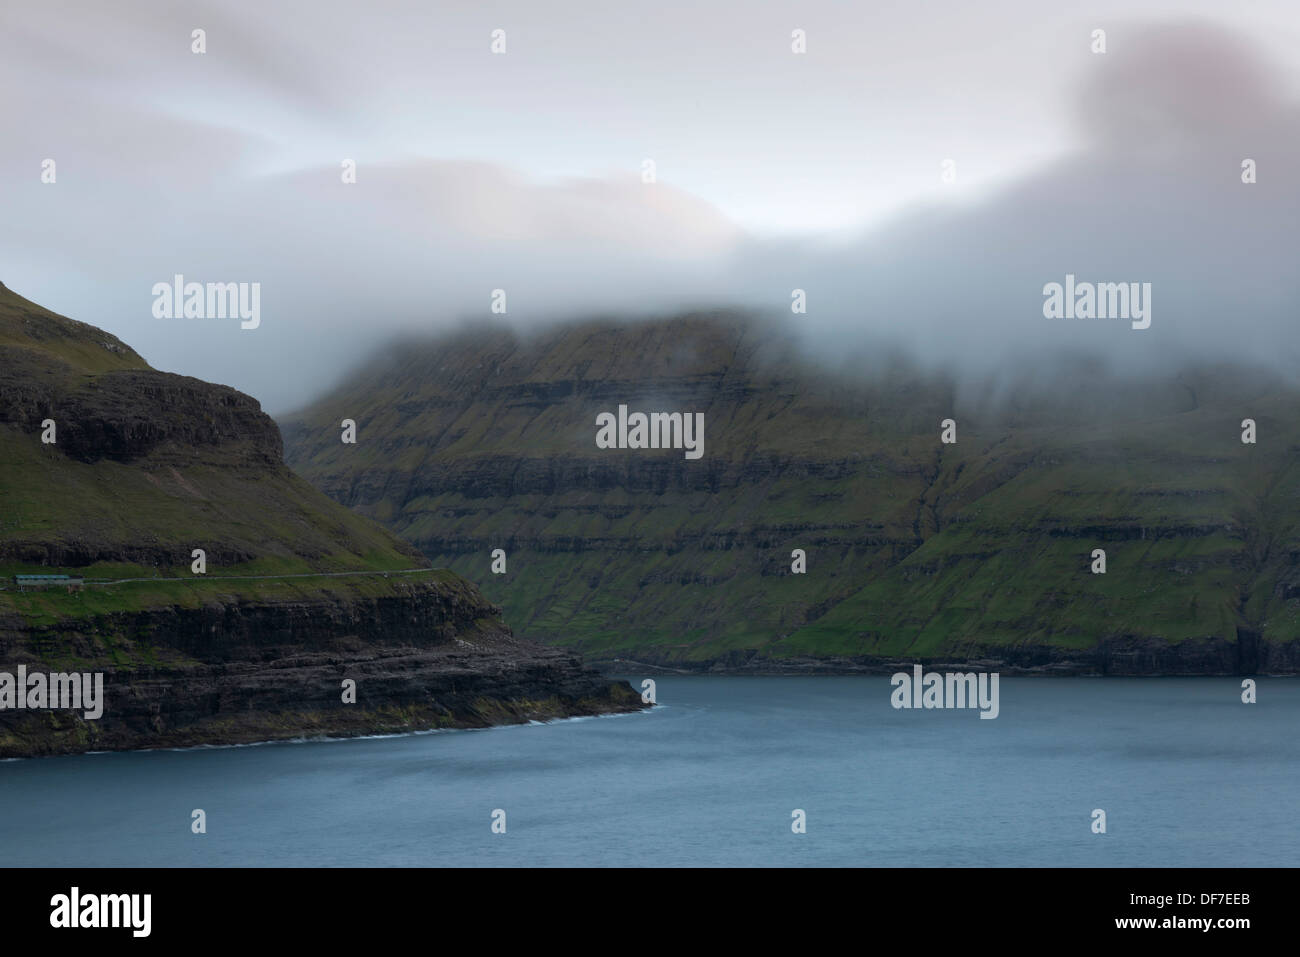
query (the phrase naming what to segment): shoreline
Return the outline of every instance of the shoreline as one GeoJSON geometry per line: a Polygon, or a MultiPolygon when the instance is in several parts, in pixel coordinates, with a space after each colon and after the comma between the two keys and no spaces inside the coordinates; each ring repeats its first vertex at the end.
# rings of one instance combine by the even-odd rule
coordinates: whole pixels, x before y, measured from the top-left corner
{"type": "Polygon", "coordinates": [[[266,662],[234,661],[186,669],[107,670],[103,717],[88,720],[80,712],[45,709],[0,710],[0,758],[21,758],[80,753],[239,745],[312,738],[348,738],[440,730],[463,730],[637,711],[647,707],[630,685],[586,667],[577,656],[511,642],[509,648],[383,648],[350,655],[322,652],[266,662]],[[343,685],[354,689],[341,695],[343,685]]]}
{"type": "Polygon", "coordinates": [[[1279,643],[1257,640],[1240,644],[1220,639],[1191,639],[1177,645],[1150,641],[1105,643],[1087,651],[1039,647],[1001,651],[982,649],[973,655],[865,656],[812,656],[766,657],[752,651],[693,661],[674,659],[649,660],[605,657],[586,652],[584,658],[590,666],[612,674],[771,676],[831,675],[891,675],[919,664],[931,671],[990,671],[1009,676],[1092,677],[1284,677],[1300,675],[1300,641],[1279,643]]]}
{"type": "Polygon", "coordinates": [[[185,746],[128,748],[67,753],[6,757],[0,758],[0,764],[56,758],[135,754],[183,753],[216,750],[229,750],[269,746],[341,743],[354,741],[395,739],[449,733],[480,732],[608,718],[629,717],[644,714],[661,705],[650,705],[642,708],[603,711],[589,714],[574,714],[540,720],[532,719],[509,721],[480,726],[454,726],[423,728],[395,732],[305,736],[224,743],[205,743],[185,746]]]}

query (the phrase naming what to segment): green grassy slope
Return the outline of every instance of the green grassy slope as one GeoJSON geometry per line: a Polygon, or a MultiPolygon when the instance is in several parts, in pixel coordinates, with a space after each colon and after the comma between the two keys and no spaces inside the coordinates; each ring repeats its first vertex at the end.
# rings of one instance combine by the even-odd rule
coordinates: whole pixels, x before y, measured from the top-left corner
{"type": "Polygon", "coordinates": [[[215,580],[232,577],[380,571],[428,566],[427,559],[388,531],[329,500],[282,464],[278,430],[253,399],[227,388],[154,371],[132,349],[100,329],[56,315],[0,287],[0,609],[36,620],[241,597],[372,591],[389,588],[384,579],[215,580]],[[80,574],[90,579],[151,578],[157,582],[123,584],[70,595],[60,590],[22,595],[13,586],[11,575],[54,571],[80,574]],[[191,574],[191,552],[198,547],[207,552],[207,580],[191,574]],[[41,443],[42,421],[56,421],[56,443],[41,443]]]}
{"type": "Polygon", "coordinates": [[[1235,639],[1239,627],[1285,643],[1297,634],[1296,563],[1298,396],[1290,388],[1253,370],[1198,368],[1150,380],[1118,380],[1083,364],[1048,379],[1052,387],[1012,382],[994,402],[981,392],[891,358],[839,375],[806,360],[776,330],[737,316],[713,314],[629,325],[601,322],[568,325],[526,340],[496,329],[401,346],[283,424],[290,464],[330,495],[414,541],[432,558],[477,581],[524,635],[573,646],[590,655],[677,662],[813,655],[942,656],[1026,646],[1089,648],[1117,638],[1177,643],[1189,638],[1235,639]],[[608,451],[595,448],[595,415],[622,402],[636,410],[699,410],[706,415],[706,455],[687,462],[680,451],[608,451]],[[1239,422],[1248,415],[1259,422],[1259,444],[1241,444],[1239,422]],[[939,422],[952,415],[959,423],[957,445],[939,443],[939,422]],[[338,425],[345,416],[359,422],[358,445],[341,444],[338,425]],[[1108,552],[1108,574],[1090,574],[1090,553],[1099,546],[1108,552]],[[507,574],[491,574],[491,549],[507,551],[507,574]],[[807,574],[790,574],[795,547],[808,554],[807,574]]]}

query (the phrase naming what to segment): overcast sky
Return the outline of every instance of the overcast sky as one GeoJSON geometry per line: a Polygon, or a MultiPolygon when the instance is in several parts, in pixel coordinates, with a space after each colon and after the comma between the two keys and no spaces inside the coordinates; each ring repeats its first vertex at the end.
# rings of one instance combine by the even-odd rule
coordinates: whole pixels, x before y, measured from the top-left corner
{"type": "Polygon", "coordinates": [[[791,287],[808,289],[809,313],[799,321],[823,347],[848,332],[893,332],[938,358],[1082,341],[1124,355],[1208,351],[1295,357],[1300,10],[1296,0],[1064,2],[1037,0],[752,3],[741,0],[618,4],[602,2],[179,3],[163,2],[6,4],[0,12],[0,280],[28,298],[121,335],[157,367],[236,385],[278,412],[302,403],[391,333],[487,317],[491,289],[506,288],[510,320],[524,324],[588,312],[639,313],[723,301],[788,310],[791,287]],[[1042,317],[1040,288],[1070,271],[1098,280],[1155,282],[1153,328],[1121,337],[1115,325],[1055,326],[1042,317]],[[151,287],[178,272],[192,280],[261,282],[263,324],[253,331],[228,321],[155,319],[151,287]],[[1240,184],[1239,161],[1259,161],[1259,184],[1240,184]],[[357,183],[340,183],[342,159],[357,161],[357,183]],[[193,29],[206,30],[207,53],[191,53],[193,29]],[[44,159],[57,161],[57,183],[40,182],[44,159]],[[793,29],[806,31],[807,53],[791,53],[793,29]],[[506,54],[491,53],[492,30],[505,30],[506,54]],[[1096,28],[1107,30],[1105,55],[1090,52],[1096,28]],[[658,182],[642,183],[644,160],[654,160],[658,182]],[[957,181],[944,183],[941,163],[952,159],[957,181]]]}

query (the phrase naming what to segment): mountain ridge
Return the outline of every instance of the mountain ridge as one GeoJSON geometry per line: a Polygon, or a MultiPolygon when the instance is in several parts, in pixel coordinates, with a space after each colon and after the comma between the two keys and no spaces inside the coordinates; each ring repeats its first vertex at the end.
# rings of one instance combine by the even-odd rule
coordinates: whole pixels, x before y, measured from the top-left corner
{"type": "Polygon", "coordinates": [[[411,341],[381,355],[318,402],[280,419],[289,463],[330,496],[413,540],[430,558],[476,580],[527,636],[580,651],[598,662],[625,660],[691,670],[802,670],[841,660],[846,670],[889,667],[898,660],[1002,660],[1008,667],[1099,673],[1225,673],[1251,666],[1296,671],[1300,608],[1296,600],[1300,476],[1293,467],[1300,399],[1292,383],[1261,369],[1221,362],[1166,369],[1143,377],[1119,376],[1087,357],[984,379],[958,376],[886,353],[849,355],[835,366],[808,356],[790,329],[736,312],[710,312],[625,323],[590,319],[525,335],[498,328],[411,341]],[[596,415],[618,407],[705,413],[706,455],[692,463],[678,451],[597,449],[596,415]],[[343,417],[357,421],[357,445],[338,441],[343,417]],[[1241,443],[1242,419],[1257,419],[1260,442],[1241,443]],[[1107,574],[1090,574],[1091,552],[1108,549],[1107,574]],[[940,442],[941,422],[956,419],[957,443],[940,442]],[[490,571],[495,547],[508,555],[505,575],[490,571]],[[791,573],[795,548],[806,550],[806,574],[791,573]]]}

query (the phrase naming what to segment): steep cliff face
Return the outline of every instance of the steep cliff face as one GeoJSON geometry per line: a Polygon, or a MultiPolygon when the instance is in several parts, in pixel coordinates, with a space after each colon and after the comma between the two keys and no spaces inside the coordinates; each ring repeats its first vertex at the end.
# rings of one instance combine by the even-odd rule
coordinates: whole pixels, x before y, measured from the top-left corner
{"type": "Polygon", "coordinates": [[[778,328],[737,315],[711,314],[637,323],[579,322],[524,339],[501,329],[402,344],[307,410],[283,420],[288,462],[330,496],[413,540],[434,561],[476,578],[522,633],[603,659],[754,670],[885,667],[893,660],[999,660],[1011,666],[1119,673],[1233,672],[1246,662],[1293,671],[1300,607],[1295,556],[1300,553],[1300,473],[1293,466],[1300,436],[1300,395],[1259,370],[1207,367],[1126,379],[1087,363],[1023,371],[1020,378],[961,381],[880,354],[843,368],[807,358],[778,328]],[[691,460],[679,449],[610,450],[596,447],[597,416],[623,405],[631,410],[704,413],[704,455],[691,460]],[[357,420],[359,443],[345,447],[336,439],[341,418],[357,420]],[[1243,445],[1241,420],[1256,419],[1260,441],[1243,445]],[[495,547],[508,553],[506,574],[489,573],[495,547]],[[942,420],[957,422],[956,443],[940,442],[942,420]],[[1242,657],[1238,634],[1258,635],[1255,651],[1242,657]],[[1096,548],[1107,551],[1106,574],[1090,571],[1096,548]],[[795,549],[806,554],[806,572],[794,573],[795,549]]]}
{"type": "Polygon", "coordinates": [[[40,435],[45,420],[56,422],[56,450],[77,461],[91,463],[105,459],[126,463],[152,458],[189,464],[206,451],[217,450],[222,464],[280,465],[283,450],[278,429],[254,399],[231,388],[154,370],[128,346],[102,330],[62,317],[18,297],[0,283],[0,422],[23,434],[40,435]]]}
{"type": "Polygon", "coordinates": [[[129,464],[152,455],[156,460],[193,461],[197,450],[216,449],[228,460],[251,466],[278,465],[282,459],[281,437],[273,422],[262,412],[256,400],[233,389],[190,378],[147,370],[124,370],[101,373],[80,383],[50,381],[37,384],[26,378],[23,363],[13,358],[18,349],[0,347],[7,366],[0,376],[0,397],[7,401],[3,409],[4,420],[27,432],[39,434],[41,422],[48,419],[65,425],[56,435],[60,452],[78,461],[91,463],[106,459],[129,464]]]}
{"type": "Polygon", "coordinates": [[[335,590],[272,603],[232,596],[199,608],[167,607],[33,626],[19,618],[0,619],[0,659],[13,675],[18,667],[60,674],[99,672],[104,676],[103,715],[91,720],[80,710],[0,710],[0,757],[199,745],[472,727],[641,709],[641,699],[627,685],[603,678],[574,655],[515,640],[492,607],[466,582],[447,575],[442,580],[409,582],[389,597],[351,597],[335,590]]]}
{"type": "Polygon", "coordinates": [[[494,606],[466,579],[434,568],[413,546],[327,498],[284,466],[279,429],[252,398],[232,389],[152,370],[132,349],[101,330],[48,312],[0,286],[0,671],[103,673],[107,699],[102,717],[90,721],[78,712],[0,707],[0,758],[84,750],[248,741],[323,733],[344,734],[463,726],[639,708],[641,700],[626,684],[606,681],[572,656],[514,639],[494,606]],[[14,575],[73,573],[87,580],[82,590],[23,588],[14,575]],[[355,680],[355,702],[343,702],[344,679],[355,680]],[[203,570],[194,571],[195,550],[202,552],[203,570]]]}
{"type": "Polygon", "coordinates": [[[21,616],[0,617],[0,662],[13,675],[21,665],[29,672],[102,673],[104,684],[103,714],[91,720],[78,710],[0,710],[0,758],[102,750],[228,744],[326,735],[341,736],[466,727],[638,710],[641,698],[624,683],[605,679],[575,656],[514,639],[493,607],[467,582],[445,572],[396,583],[390,595],[353,594],[345,587],[305,589],[293,599],[258,600],[232,594],[196,607],[167,606],[35,624],[21,616]]]}

